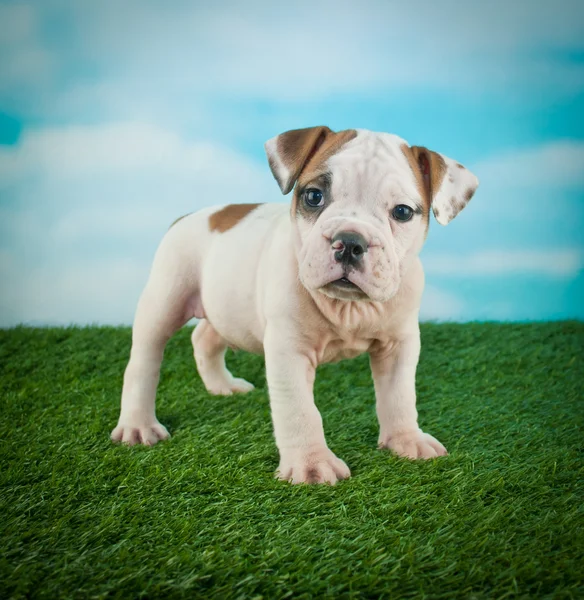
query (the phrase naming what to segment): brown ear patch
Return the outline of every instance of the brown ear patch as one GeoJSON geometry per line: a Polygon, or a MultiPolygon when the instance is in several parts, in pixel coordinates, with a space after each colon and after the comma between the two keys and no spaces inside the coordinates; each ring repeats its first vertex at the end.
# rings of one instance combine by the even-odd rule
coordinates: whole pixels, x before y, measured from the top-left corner
{"type": "Polygon", "coordinates": [[[442,156],[424,147],[416,146],[409,147],[405,144],[402,144],[401,149],[405,156],[416,178],[417,185],[421,195],[429,209],[433,199],[440,187],[447,171],[447,166],[442,156]]]}
{"type": "Polygon", "coordinates": [[[209,227],[210,231],[217,231],[222,233],[232,228],[240,222],[245,217],[262,204],[257,204],[234,204],[228,205],[216,212],[210,215],[209,220],[209,227]]]}
{"type": "Polygon", "coordinates": [[[329,135],[335,135],[329,127],[322,126],[287,131],[277,136],[277,146],[276,157],[271,156],[266,146],[270,168],[280,187],[283,194],[289,193],[292,189],[302,170],[323,144],[329,135]],[[279,167],[278,162],[282,163],[283,169],[279,167]]]}
{"type": "Polygon", "coordinates": [[[429,209],[431,200],[428,196],[421,169],[417,159],[412,150],[407,144],[402,144],[401,149],[408,162],[416,181],[416,185],[419,193],[424,202],[425,213],[429,213],[429,209]]]}
{"type": "Polygon", "coordinates": [[[322,145],[327,137],[332,132],[327,126],[319,126],[319,127],[294,130],[289,131],[279,136],[278,141],[278,151],[282,161],[289,170],[297,176],[302,168],[307,164],[322,145]]]}

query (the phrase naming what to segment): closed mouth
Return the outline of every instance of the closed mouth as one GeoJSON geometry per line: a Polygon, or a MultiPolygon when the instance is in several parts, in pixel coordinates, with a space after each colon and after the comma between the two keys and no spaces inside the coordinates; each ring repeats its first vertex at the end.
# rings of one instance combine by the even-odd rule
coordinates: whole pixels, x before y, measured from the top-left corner
{"type": "Polygon", "coordinates": [[[345,277],[333,281],[324,286],[323,291],[331,293],[333,297],[355,300],[366,299],[367,296],[360,287],[345,277]]]}
{"type": "Polygon", "coordinates": [[[345,289],[351,289],[360,290],[360,288],[355,284],[345,277],[344,277],[330,283],[329,285],[331,285],[339,287],[345,289]]]}

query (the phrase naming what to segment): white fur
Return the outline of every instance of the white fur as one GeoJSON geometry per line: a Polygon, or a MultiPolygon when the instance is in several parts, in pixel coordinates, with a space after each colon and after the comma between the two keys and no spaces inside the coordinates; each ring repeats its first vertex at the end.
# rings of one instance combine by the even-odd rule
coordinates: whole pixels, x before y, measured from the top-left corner
{"type": "Polygon", "coordinates": [[[479,183],[477,178],[472,172],[465,168],[460,168],[456,162],[445,156],[441,155],[446,164],[447,170],[440,187],[432,201],[432,206],[437,221],[442,225],[447,225],[458,213],[467,204],[468,200],[465,195],[469,190],[473,193],[477,188],[479,183]]]}
{"type": "Polygon", "coordinates": [[[264,147],[267,155],[271,157],[272,163],[272,167],[275,177],[281,188],[282,193],[287,194],[290,190],[294,183],[291,180],[291,174],[289,169],[284,164],[279,155],[277,150],[278,138],[280,136],[276,136],[265,142],[264,147]]]}
{"type": "MultiPolygon", "coordinates": [[[[250,383],[233,377],[225,367],[224,356],[227,345],[264,354],[276,441],[280,454],[279,477],[294,482],[335,482],[350,475],[348,467],[327,448],[320,415],[314,403],[313,386],[317,365],[370,352],[380,426],[379,444],[409,458],[428,458],[445,454],[445,447],[418,428],[415,391],[415,373],[420,347],[417,317],[425,278],[418,256],[427,229],[420,214],[409,223],[396,223],[389,215],[395,204],[421,204],[416,183],[400,145],[406,143],[396,136],[362,131],[328,161],[334,201],[315,223],[291,217],[289,204],[262,204],[225,233],[209,231],[209,216],[219,209],[212,207],[183,218],[168,231],[157,252],[150,277],[138,306],[134,324],[132,351],[124,379],[120,419],[111,439],[128,443],[153,444],[169,435],[155,417],[155,396],[163,350],[168,338],[192,316],[205,317],[192,334],[194,350],[200,376],[211,393],[228,394],[253,389],[250,383]],[[350,275],[369,298],[353,300],[349,292],[322,293],[322,286],[340,277],[331,247],[330,238],[340,230],[358,231],[371,243],[362,272],[350,275]]],[[[267,143],[275,170],[284,168],[276,155],[277,138],[267,143]]]]}

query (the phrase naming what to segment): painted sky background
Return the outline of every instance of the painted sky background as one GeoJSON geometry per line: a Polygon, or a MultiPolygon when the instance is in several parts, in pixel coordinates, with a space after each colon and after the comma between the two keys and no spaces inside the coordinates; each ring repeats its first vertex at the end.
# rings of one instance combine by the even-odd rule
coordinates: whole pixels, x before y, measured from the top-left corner
{"type": "Polygon", "coordinates": [[[433,221],[422,256],[428,280],[421,317],[440,320],[584,318],[584,5],[581,1],[397,2],[163,2],[129,0],[0,2],[0,324],[130,323],[158,241],[176,217],[213,203],[282,201],[264,158],[263,142],[283,130],[321,124],[337,129],[358,127],[391,132],[462,162],[477,174],[482,184],[468,207],[446,228],[433,221]]]}

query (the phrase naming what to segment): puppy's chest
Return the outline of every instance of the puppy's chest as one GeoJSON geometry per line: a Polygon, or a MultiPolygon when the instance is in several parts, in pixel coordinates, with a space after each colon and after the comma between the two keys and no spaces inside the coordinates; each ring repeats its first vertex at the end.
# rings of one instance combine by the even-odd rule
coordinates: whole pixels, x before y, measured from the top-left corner
{"type": "Polygon", "coordinates": [[[324,336],[318,343],[316,349],[318,364],[335,362],[356,357],[364,353],[369,351],[377,341],[371,338],[354,336],[341,338],[329,336],[324,336]]]}

